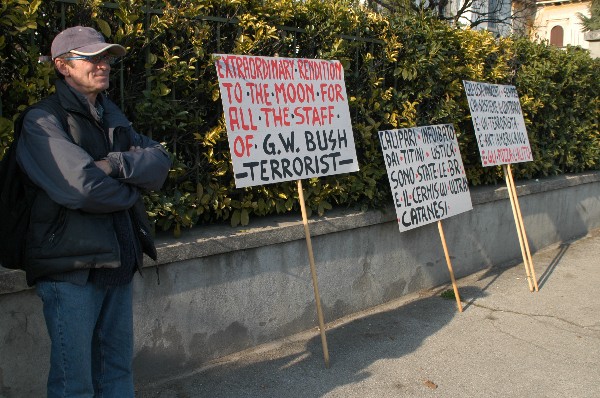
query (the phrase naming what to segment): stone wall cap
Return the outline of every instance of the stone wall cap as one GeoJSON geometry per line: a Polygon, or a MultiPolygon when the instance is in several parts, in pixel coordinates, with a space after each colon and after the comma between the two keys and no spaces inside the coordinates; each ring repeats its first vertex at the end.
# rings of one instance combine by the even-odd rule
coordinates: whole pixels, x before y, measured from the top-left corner
{"type": "MultiPolygon", "coordinates": [[[[285,214],[253,219],[250,226],[232,228],[226,225],[199,226],[188,230],[184,230],[180,238],[174,238],[170,232],[159,232],[156,237],[156,241],[159,258],[157,263],[146,257],[143,266],[148,267],[195,259],[240,250],[305,239],[302,217],[298,214],[285,214]]],[[[309,221],[311,237],[359,228],[371,225],[394,221],[396,217],[394,207],[391,205],[386,209],[362,211],[354,209],[339,208],[331,210],[322,217],[311,217],[309,221]]],[[[560,189],[583,184],[594,183],[600,181],[600,170],[574,174],[567,174],[531,180],[516,180],[515,184],[518,196],[523,196],[560,189]]],[[[500,183],[496,185],[469,187],[473,206],[509,198],[506,187],[500,183]]],[[[0,267],[0,295],[14,293],[28,289],[23,272],[19,270],[11,270],[0,267]]]]}

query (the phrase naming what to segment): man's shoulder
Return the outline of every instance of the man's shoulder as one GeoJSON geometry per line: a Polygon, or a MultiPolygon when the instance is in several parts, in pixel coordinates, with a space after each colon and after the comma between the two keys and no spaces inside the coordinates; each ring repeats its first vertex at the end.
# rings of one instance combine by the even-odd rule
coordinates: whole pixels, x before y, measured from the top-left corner
{"type": "Polygon", "coordinates": [[[56,94],[51,94],[50,96],[46,97],[34,104],[28,107],[21,115],[23,119],[36,120],[43,118],[55,117],[63,127],[67,127],[67,113],[61,104],[56,94]]]}
{"type": "Polygon", "coordinates": [[[29,109],[40,109],[52,114],[61,113],[65,113],[65,110],[61,104],[57,94],[55,93],[42,99],[36,103],[30,106],[29,109]]]}

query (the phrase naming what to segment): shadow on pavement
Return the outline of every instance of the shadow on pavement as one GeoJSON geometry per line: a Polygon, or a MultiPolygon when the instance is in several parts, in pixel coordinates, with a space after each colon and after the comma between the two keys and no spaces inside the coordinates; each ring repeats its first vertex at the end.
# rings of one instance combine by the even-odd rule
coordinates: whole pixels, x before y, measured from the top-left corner
{"type": "Polygon", "coordinates": [[[543,274],[539,277],[538,284],[538,288],[541,289],[545,284],[549,278],[561,261],[562,258],[564,257],[571,245],[571,243],[564,243],[559,246],[559,251],[549,264],[543,274]]]}
{"type": "MultiPolygon", "coordinates": [[[[285,343],[281,347],[265,352],[251,352],[236,359],[217,364],[203,371],[164,383],[159,386],[139,388],[137,398],[254,397],[320,397],[340,386],[358,382],[371,376],[369,368],[376,361],[403,357],[419,348],[425,340],[440,330],[456,316],[460,316],[454,299],[445,299],[437,295],[408,302],[400,307],[362,317],[328,330],[326,334],[330,357],[330,369],[325,368],[321,340],[318,332],[311,340],[285,343]]],[[[459,288],[462,300],[474,300],[487,294],[480,289],[468,286],[459,288]]]]}

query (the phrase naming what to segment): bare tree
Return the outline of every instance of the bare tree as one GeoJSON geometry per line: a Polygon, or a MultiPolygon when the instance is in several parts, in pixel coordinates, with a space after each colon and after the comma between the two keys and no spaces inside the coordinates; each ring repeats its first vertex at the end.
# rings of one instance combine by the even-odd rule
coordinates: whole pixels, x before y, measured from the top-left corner
{"type": "Polygon", "coordinates": [[[380,12],[391,13],[402,13],[417,12],[428,10],[434,13],[440,18],[458,26],[465,26],[476,29],[486,29],[501,35],[506,35],[512,33],[527,34],[535,16],[536,4],[535,0],[367,0],[366,2],[369,7],[380,12]]]}

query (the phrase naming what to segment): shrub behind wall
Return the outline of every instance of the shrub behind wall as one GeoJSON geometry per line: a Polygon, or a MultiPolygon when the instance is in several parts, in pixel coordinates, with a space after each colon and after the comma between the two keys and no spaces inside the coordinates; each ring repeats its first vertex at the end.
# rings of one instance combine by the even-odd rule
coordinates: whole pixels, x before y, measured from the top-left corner
{"type": "Polygon", "coordinates": [[[598,121],[600,114],[600,61],[591,59],[585,50],[570,47],[565,51],[521,38],[497,39],[487,32],[456,29],[427,15],[385,17],[357,6],[354,1],[240,1],[204,0],[169,2],[89,1],[76,4],[53,1],[6,0],[0,8],[1,106],[0,149],[9,143],[14,119],[25,107],[53,90],[51,84],[53,72],[49,64],[37,62],[39,54],[48,54],[52,37],[65,26],[90,25],[102,31],[110,39],[128,47],[128,55],[113,68],[110,96],[121,106],[139,131],[165,142],[174,159],[174,166],[164,190],[146,195],[149,212],[159,229],[175,229],[206,223],[227,221],[234,225],[248,223],[251,217],[298,210],[296,183],[282,183],[242,189],[235,189],[217,81],[211,54],[228,53],[341,60],[343,64],[360,172],[303,181],[309,211],[321,214],[334,206],[382,207],[392,203],[377,134],[377,130],[431,124],[454,123],[467,175],[472,185],[497,183],[503,177],[498,167],[482,168],[461,80],[470,80],[515,85],[519,93],[535,161],[515,165],[516,178],[533,178],[598,168],[598,121]]]}

